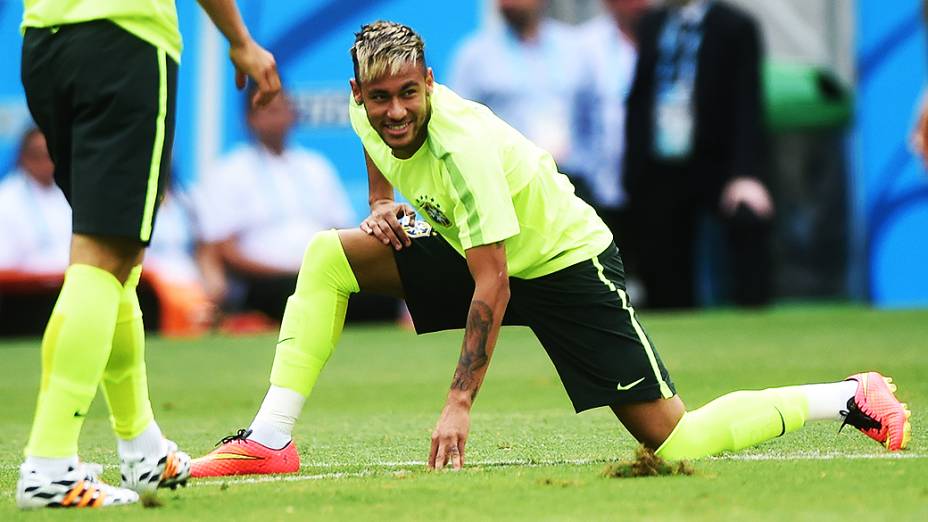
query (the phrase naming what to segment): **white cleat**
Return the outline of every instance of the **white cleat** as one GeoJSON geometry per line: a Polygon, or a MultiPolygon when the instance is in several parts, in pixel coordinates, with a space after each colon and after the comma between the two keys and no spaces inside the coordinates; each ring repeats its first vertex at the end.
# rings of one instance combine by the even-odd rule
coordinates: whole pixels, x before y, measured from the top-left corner
{"type": "Polygon", "coordinates": [[[63,475],[56,477],[47,477],[24,464],[20,468],[20,476],[16,490],[16,503],[20,509],[31,509],[47,507],[70,508],[96,508],[130,504],[138,502],[139,496],[135,491],[108,485],[99,480],[100,466],[83,464],[72,467],[63,475]]]}
{"type": "Polygon", "coordinates": [[[173,441],[165,440],[164,453],[156,458],[151,456],[122,456],[121,461],[122,487],[130,489],[142,494],[155,492],[158,487],[176,489],[177,486],[185,486],[190,476],[191,458],[184,452],[179,451],[177,446],[173,441]]]}

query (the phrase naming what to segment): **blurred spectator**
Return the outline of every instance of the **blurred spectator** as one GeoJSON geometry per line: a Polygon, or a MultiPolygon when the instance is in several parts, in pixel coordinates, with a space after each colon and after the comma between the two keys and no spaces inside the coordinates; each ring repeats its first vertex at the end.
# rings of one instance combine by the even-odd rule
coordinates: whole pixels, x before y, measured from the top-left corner
{"type": "Polygon", "coordinates": [[[145,291],[151,287],[157,299],[157,322],[161,334],[169,336],[196,336],[209,331],[215,317],[215,307],[207,295],[202,274],[196,260],[196,241],[194,233],[194,220],[191,205],[183,191],[175,184],[166,191],[159,210],[152,240],[145,254],[143,276],[144,287],[139,298],[144,301],[145,291]]]}
{"type": "Polygon", "coordinates": [[[463,97],[486,105],[505,121],[514,127],[535,143],[552,154],[560,170],[571,177],[583,197],[583,182],[589,160],[584,150],[585,144],[576,134],[588,123],[581,120],[583,116],[584,90],[587,80],[583,75],[583,49],[576,29],[558,21],[544,17],[545,0],[497,0],[504,25],[487,28],[469,37],[453,58],[449,86],[463,97]]]}
{"type": "Polygon", "coordinates": [[[49,156],[44,135],[33,127],[22,136],[14,170],[0,181],[0,335],[27,335],[40,333],[55,303],[62,281],[64,271],[68,265],[71,234],[71,210],[63,194],[54,182],[54,166],[49,156]]]}
{"type": "Polygon", "coordinates": [[[748,15],[720,1],[676,0],[644,17],[639,28],[639,59],[628,103],[624,183],[636,213],[637,224],[646,241],[642,241],[640,266],[649,306],[667,308],[695,306],[695,242],[704,214],[721,218],[731,256],[733,300],[740,305],[761,305],[769,301],[770,285],[769,236],[774,205],[761,179],[764,142],[760,79],[761,44],[756,24],[748,15]]]}
{"type": "Polygon", "coordinates": [[[63,194],[54,181],[54,166],[49,156],[44,135],[35,127],[23,134],[14,170],[0,182],[0,271],[40,274],[62,274],[68,265],[71,233],[71,210],[63,194]]]}
{"type": "MultiPolygon", "coordinates": [[[[637,43],[636,28],[641,17],[651,4],[650,0],[601,0],[605,12],[580,27],[590,67],[586,79],[591,85],[592,97],[588,105],[590,110],[590,134],[585,140],[590,146],[590,166],[589,177],[590,201],[612,231],[621,250],[627,278],[637,276],[637,245],[632,235],[636,228],[631,225],[626,195],[621,183],[622,165],[625,143],[626,100],[632,84],[637,56],[637,43]]],[[[633,299],[638,298],[630,287],[633,299]]]]}
{"type": "Polygon", "coordinates": [[[349,227],[357,224],[351,205],[332,164],[322,155],[288,143],[288,138],[296,119],[295,109],[285,92],[263,108],[253,108],[248,103],[246,111],[247,125],[256,141],[238,147],[221,160],[215,168],[205,174],[196,192],[198,224],[202,242],[201,260],[208,292],[213,301],[231,306],[258,310],[275,319],[281,319],[286,300],[293,290],[306,245],[317,231],[335,227],[349,227]],[[240,296],[234,292],[236,285],[229,282],[233,278],[241,287],[240,296]]]}

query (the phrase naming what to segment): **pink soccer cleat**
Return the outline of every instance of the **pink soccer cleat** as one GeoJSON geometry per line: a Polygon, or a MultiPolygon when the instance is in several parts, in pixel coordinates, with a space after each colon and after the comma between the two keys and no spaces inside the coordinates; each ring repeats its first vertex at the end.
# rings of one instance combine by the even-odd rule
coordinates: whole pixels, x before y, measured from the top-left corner
{"type": "Polygon", "coordinates": [[[236,434],[223,438],[216,449],[204,456],[193,460],[191,470],[191,477],[195,478],[255,474],[273,474],[294,473],[300,470],[300,460],[294,442],[290,442],[281,449],[275,450],[247,438],[251,434],[250,430],[240,429],[236,434]]]}
{"type": "Polygon", "coordinates": [[[840,412],[845,417],[842,428],[846,425],[853,426],[891,451],[905,449],[911,437],[911,426],[908,420],[911,414],[904,403],[899,402],[894,395],[896,388],[891,379],[876,372],[867,372],[849,376],[846,380],[855,380],[858,384],[856,395],[847,401],[848,410],[840,412]]]}

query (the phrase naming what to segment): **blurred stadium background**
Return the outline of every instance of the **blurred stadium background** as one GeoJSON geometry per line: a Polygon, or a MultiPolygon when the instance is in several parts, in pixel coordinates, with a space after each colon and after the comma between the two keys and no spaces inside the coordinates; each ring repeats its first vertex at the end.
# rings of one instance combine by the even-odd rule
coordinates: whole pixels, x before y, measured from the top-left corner
{"type": "MultiPolygon", "coordinates": [[[[922,273],[928,250],[917,240],[928,224],[928,188],[919,163],[907,153],[906,142],[922,83],[925,60],[920,9],[918,0],[879,1],[791,0],[772,2],[740,0],[735,2],[754,14],[763,26],[770,62],[781,67],[770,69],[768,97],[771,121],[775,123],[775,190],[787,213],[781,216],[778,291],[781,296],[867,299],[884,306],[908,306],[928,304],[928,280],[922,273]]],[[[366,178],[345,111],[350,64],[346,54],[353,30],[366,21],[386,16],[408,23],[423,32],[439,82],[445,77],[450,57],[461,38],[482,24],[498,23],[493,1],[461,1],[443,6],[440,15],[416,1],[307,1],[282,3],[247,0],[239,4],[255,36],[277,55],[285,80],[291,88],[301,113],[295,139],[328,155],[343,178],[358,214],[366,211],[366,178]]],[[[185,42],[181,77],[175,160],[178,177],[190,182],[215,159],[245,137],[241,115],[242,103],[229,81],[231,74],[221,39],[192,0],[180,0],[178,6],[185,42]]],[[[18,27],[22,6],[18,0],[0,1],[0,40],[5,66],[0,73],[0,165],[9,165],[20,134],[29,120],[18,78],[18,27]]],[[[548,7],[554,16],[570,22],[584,21],[600,8],[597,0],[552,0],[548,7]]]]}
{"type": "MultiPolygon", "coordinates": [[[[652,520],[844,520],[849,517],[925,521],[926,434],[917,423],[927,412],[925,323],[928,309],[928,174],[908,146],[928,64],[921,0],[728,0],[753,14],[762,26],[768,55],[765,75],[767,118],[772,135],[771,188],[776,202],[775,289],[776,310],[716,310],[691,314],[643,314],[645,323],[692,407],[733,389],[838,378],[872,365],[894,376],[914,413],[915,432],[910,452],[891,456],[863,437],[822,424],[741,454],[699,463],[697,477],[614,482],[598,479],[603,462],[630,454],[634,444],[606,410],[574,416],[553,369],[527,329],[506,329],[474,417],[469,469],[460,475],[425,473],[422,460],[461,340],[457,332],[417,338],[390,325],[349,327],[296,431],[305,464],[297,477],[198,482],[185,491],[166,493],[164,509],[131,512],[134,519],[293,519],[293,514],[348,519],[602,519],[616,513],[652,520]],[[480,493],[480,502],[461,502],[463,491],[480,493]]],[[[300,114],[293,138],[301,145],[325,153],[342,177],[357,216],[366,215],[367,186],[360,145],[347,122],[347,80],[352,74],[348,48],[359,25],[380,18],[396,19],[421,31],[438,81],[446,81],[452,56],[466,34],[499,21],[494,0],[427,1],[423,0],[238,0],[253,36],[274,52],[300,114]]],[[[209,452],[214,441],[250,420],[265,389],[276,331],[255,337],[149,338],[148,364],[154,407],[165,431],[193,454],[209,452]]],[[[176,176],[187,186],[246,136],[241,95],[235,91],[224,42],[193,0],[176,1],[184,40],[174,158],[176,176]]],[[[6,399],[0,419],[0,520],[27,518],[13,507],[13,492],[39,380],[38,338],[0,339],[0,390],[6,399]]],[[[21,0],[0,0],[0,176],[12,168],[21,133],[31,124],[19,78],[21,0]]],[[[99,399],[88,416],[81,441],[82,459],[107,464],[105,479],[118,480],[105,404],[99,399]]],[[[550,15],[577,24],[600,12],[600,0],[548,0],[550,15]]],[[[11,314],[0,291],[0,319],[11,314]]],[[[714,274],[705,270],[702,287],[711,288],[714,274]]],[[[702,302],[722,305],[706,290],[702,302]]],[[[99,519],[125,519],[118,510],[99,519]]]]}
{"type": "MultiPolygon", "coordinates": [[[[908,141],[924,80],[926,59],[924,27],[920,0],[777,0],[732,0],[757,18],[763,29],[768,55],[765,84],[769,126],[773,133],[772,189],[777,205],[775,294],[779,301],[816,300],[869,302],[881,307],[922,307],[928,305],[928,247],[923,237],[928,227],[928,177],[918,159],[909,152],[908,141]]],[[[356,214],[366,215],[366,179],[358,143],[348,124],[346,104],[351,67],[347,52],[354,31],[363,23],[378,18],[396,19],[417,28],[427,41],[429,58],[439,81],[446,80],[451,56],[465,35],[487,24],[499,23],[494,0],[472,0],[443,3],[440,8],[419,0],[305,0],[290,2],[243,0],[238,3],[254,36],[274,53],[300,112],[295,138],[301,145],[323,152],[333,162],[346,187],[356,214]]],[[[176,176],[189,185],[220,156],[245,138],[242,97],[235,92],[223,41],[193,0],[177,1],[185,47],[179,83],[178,117],[174,159],[176,176]]],[[[19,80],[20,19],[23,5],[19,0],[0,1],[0,172],[9,171],[20,135],[30,122],[19,80]]],[[[581,23],[601,10],[600,0],[550,0],[549,14],[571,23],[581,23]]],[[[715,304],[710,290],[702,297],[705,304],[715,304]]],[[[711,288],[712,272],[706,272],[707,286],[711,288]]]]}

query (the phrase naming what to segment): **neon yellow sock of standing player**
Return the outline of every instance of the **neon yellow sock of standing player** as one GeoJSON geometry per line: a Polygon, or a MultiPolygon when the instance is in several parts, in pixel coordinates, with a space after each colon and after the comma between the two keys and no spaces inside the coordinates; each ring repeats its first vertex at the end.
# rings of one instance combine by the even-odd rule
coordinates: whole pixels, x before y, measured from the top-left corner
{"type": "Polygon", "coordinates": [[[88,265],[76,264],[67,268],[63,286],[46,328],[42,343],[42,375],[36,412],[29,440],[25,450],[27,456],[51,458],[66,458],[76,456],[80,431],[99,384],[110,353],[122,286],[114,275],[99,268],[88,265]]]}
{"type": "Polygon", "coordinates": [[[111,353],[103,374],[102,389],[110,410],[112,425],[115,433],[119,439],[128,440],[138,437],[154,419],[149,398],[145,359],[145,338],[142,314],[137,295],[137,289],[142,269],[140,265],[133,268],[121,292],[115,329],[113,337],[111,353]]]}

